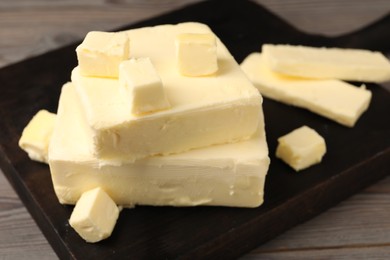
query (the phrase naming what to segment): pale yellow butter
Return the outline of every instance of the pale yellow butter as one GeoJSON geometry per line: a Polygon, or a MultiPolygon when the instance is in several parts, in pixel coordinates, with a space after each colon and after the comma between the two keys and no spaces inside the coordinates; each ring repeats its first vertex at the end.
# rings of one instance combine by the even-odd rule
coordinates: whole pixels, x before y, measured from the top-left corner
{"type": "MultiPolygon", "coordinates": [[[[216,145],[172,155],[150,157],[138,160],[132,163],[121,161],[114,165],[99,159],[93,154],[93,136],[82,111],[82,107],[72,84],[66,84],[62,90],[58,111],[58,118],[51,142],[49,154],[49,161],[55,193],[61,203],[74,204],[82,193],[96,187],[102,187],[118,205],[129,207],[136,205],[173,206],[193,206],[204,205],[246,207],[257,207],[263,203],[264,183],[269,164],[268,150],[265,137],[262,110],[259,110],[258,129],[252,139],[236,143],[221,145],[216,145]]],[[[229,129],[220,129],[224,131],[229,129]]]]}
{"type": "Polygon", "coordinates": [[[84,192],[76,204],[69,220],[70,224],[81,237],[88,242],[93,243],[100,241],[110,236],[114,228],[119,215],[119,209],[115,203],[104,190],[98,187],[91,190],[84,192]]]}
{"type": "Polygon", "coordinates": [[[216,42],[216,38],[213,34],[209,33],[200,34],[198,33],[182,33],[177,36],[176,41],[177,64],[179,69],[180,73],[187,76],[205,76],[213,74],[217,72],[218,68],[217,51],[216,42]]]}
{"type": "Polygon", "coordinates": [[[279,138],[278,139],[278,145],[276,151],[276,157],[281,159],[297,171],[299,171],[308,168],[308,167],[321,162],[322,158],[326,152],[326,146],[324,138],[319,135],[316,131],[306,126],[303,126],[279,138]]]}
{"type": "Polygon", "coordinates": [[[165,93],[163,85],[152,63],[149,58],[141,58],[135,59],[124,61],[120,64],[119,78],[120,84],[124,92],[129,98],[131,112],[138,115],[146,113],[149,113],[169,108],[170,105],[165,93]]]}
{"type": "Polygon", "coordinates": [[[367,50],[338,48],[322,48],[301,46],[264,44],[262,47],[262,52],[264,55],[266,64],[270,69],[283,74],[308,78],[327,79],[336,79],[369,82],[382,82],[390,80],[390,62],[382,53],[367,50]]]}
{"type": "Polygon", "coordinates": [[[108,78],[86,77],[81,75],[79,68],[75,68],[72,73],[72,81],[75,86],[91,131],[94,143],[92,148],[95,155],[102,159],[114,161],[119,160],[133,161],[137,159],[159,154],[165,155],[182,152],[197,148],[249,139],[256,132],[262,99],[257,90],[245,75],[224,45],[217,39],[217,53],[218,59],[223,61],[217,73],[211,77],[189,77],[181,75],[177,70],[175,58],[175,40],[177,35],[183,33],[212,33],[208,26],[197,23],[185,23],[176,25],[164,25],[130,30],[122,33],[127,35],[131,39],[132,57],[136,59],[144,57],[149,57],[162,82],[166,96],[170,104],[170,109],[160,110],[153,113],[138,116],[131,113],[131,103],[121,90],[119,79],[108,78]]]}
{"type": "Polygon", "coordinates": [[[358,119],[369,106],[371,99],[371,92],[363,87],[357,87],[339,80],[313,80],[287,76],[273,72],[268,67],[263,55],[259,53],[252,53],[245,59],[241,65],[242,69],[257,88],[263,96],[288,104],[304,108],[349,127],[354,126],[358,119]]]}
{"type": "Polygon", "coordinates": [[[45,110],[40,110],[31,120],[28,124],[24,129],[21,137],[19,141],[19,145],[23,150],[27,152],[29,157],[33,160],[48,163],[48,147],[55,123],[56,115],[45,110]]]}
{"type": "Polygon", "coordinates": [[[76,49],[76,51],[80,69],[80,73],[85,76],[104,77],[118,77],[119,73],[119,63],[129,58],[130,46],[129,48],[130,42],[129,38],[126,34],[111,32],[106,32],[92,31],[87,34],[84,40],[76,49]]]}

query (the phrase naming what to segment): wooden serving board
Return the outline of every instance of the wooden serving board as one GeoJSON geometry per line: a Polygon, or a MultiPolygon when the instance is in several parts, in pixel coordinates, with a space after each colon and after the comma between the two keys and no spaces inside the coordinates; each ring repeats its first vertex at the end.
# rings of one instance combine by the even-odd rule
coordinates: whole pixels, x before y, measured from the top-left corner
{"type": "MultiPolygon", "coordinates": [[[[96,244],[85,243],[67,223],[73,207],[60,205],[53,190],[48,166],[30,160],[17,144],[24,126],[38,110],[43,108],[56,112],[61,85],[70,79],[71,68],[76,67],[75,44],[71,45],[19,63],[0,70],[0,164],[6,176],[57,253],[62,258],[88,259],[157,258],[235,258],[292,227],[315,216],[366,186],[388,175],[390,170],[390,93],[379,85],[367,84],[373,94],[372,103],[353,129],[347,128],[304,110],[265,99],[264,103],[267,137],[270,150],[271,164],[267,178],[265,192],[265,203],[259,208],[251,209],[212,207],[181,208],[140,206],[130,210],[123,210],[112,236],[108,239],[96,244]],[[326,139],[328,151],[321,163],[298,174],[274,157],[277,137],[305,124],[315,129],[326,139]]],[[[317,35],[308,35],[298,31],[260,6],[247,1],[211,1],[201,3],[149,20],[121,28],[125,29],[169,23],[196,21],[208,24],[227,46],[240,63],[252,51],[259,51],[262,43],[285,43],[318,46],[332,46],[362,48],[377,50],[390,54],[390,15],[372,25],[354,33],[335,38],[328,38],[317,35]]]]}

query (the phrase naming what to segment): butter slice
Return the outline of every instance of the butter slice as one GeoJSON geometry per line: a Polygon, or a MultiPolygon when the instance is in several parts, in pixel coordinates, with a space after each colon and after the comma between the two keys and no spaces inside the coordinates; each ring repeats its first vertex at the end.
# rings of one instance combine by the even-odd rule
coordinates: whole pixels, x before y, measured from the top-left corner
{"type": "Polygon", "coordinates": [[[63,87],[59,103],[57,122],[50,145],[49,160],[54,189],[60,202],[67,204],[74,204],[84,192],[96,187],[100,187],[107,192],[117,205],[129,207],[136,205],[175,206],[191,206],[206,205],[244,207],[256,207],[262,204],[264,183],[269,164],[268,151],[264,131],[264,124],[262,116],[258,118],[259,124],[258,130],[252,139],[238,143],[213,146],[172,155],[150,157],[130,163],[122,162],[116,165],[108,164],[94,156],[92,151],[93,143],[93,138],[84,116],[74,88],[70,82],[63,87]]]}
{"type": "Polygon", "coordinates": [[[114,228],[119,215],[119,209],[113,200],[101,188],[97,187],[97,188],[84,192],[76,204],[70,218],[69,223],[82,238],[88,242],[94,243],[102,240],[110,236],[114,228]]]}
{"type": "Polygon", "coordinates": [[[359,49],[325,48],[321,48],[301,46],[263,44],[262,50],[268,67],[277,72],[288,75],[301,77],[323,79],[336,79],[369,82],[382,82],[390,80],[390,62],[382,53],[359,49]]]}
{"type": "Polygon", "coordinates": [[[138,115],[140,114],[149,113],[169,108],[170,106],[168,101],[161,81],[152,63],[149,58],[140,58],[138,59],[134,59],[123,61],[120,65],[119,79],[121,87],[123,88],[125,93],[129,96],[129,100],[131,108],[131,112],[138,115]]]}
{"type": "Polygon", "coordinates": [[[319,135],[316,131],[306,126],[303,126],[279,138],[278,139],[278,145],[276,151],[276,157],[281,159],[289,165],[296,171],[300,171],[320,162],[321,162],[322,158],[326,152],[326,146],[324,138],[319,135]]]}
{"type": "Polygon", "coordinates": [[[129,58],[129,38],[126,34],[113,32],[106,32],[92,31],[87,34],[84,40],[76,49],[76,51],[80,69],[80,73],[85,76],[108,77],[118,77],[119,73],[119,63],[129,58]]]}
{"type": "Polygon", "coordinates": [[[253,53],[245,59],[241,65],[242,70],[246,73],[249,78],[259,90],[262,95],[281,102],[307,109],[322,116],[326,117],[348,127],[353,127],[358,119],[368,107],[371,99],[371,92],[363,87],[357,87],[342,81],[336,80],[312,80],[286,76],[273,72],[268,68],[266,63],[262,54],[258,53],[253,53]]]}
{"type": "Polygon", "coordinates": [[[184,32],[203,33],[212,33],[210,29],[205,25],[197,23],[185,23],[176,25],[165,25],[137,29],[126,31],[132,43],[132,58],[150,57],[153,64],[164,86],[164,90],[171,106],[170,109],[163,110],[141,116],[131,114],[131,105],[120,89],[119,80],[111,78],[83,77],[78,67],[72,71],[72,81],[75,85],[86,115],[88,123],[92,130],[94,144],[93,151],[97,157],[107,160],[125,160],[132,161],[153,155],[178,153],[197,148],[249,139],[256,132],[262,99],[257,90],[245,75],[224,45],[218,39],[217,54],[221,64],[217,74],[212,77],[186,77],[177,72],[175,57],[175,41],[176,35],[184,32]]]}
{"type": "Polygon", "coordinates": [[[202,34],[196,33],[182,33],[177,36],[176,41],[176,45],[177,61],[179,70],[181,74],[188,76],[205,76],[213,74],[217,72],[218,68],[217,54],[216,47],[216,38],[213,34],[209,33],[202,34]]]}
{"type": "Polygon", "coordinates": [[[23,150],[27,152],[29,157],[33,160],[46,163],[48,162],[48,149],[49,143],[53,130],[55,122],[56,115],[45,110],[40,110],[31,120],[24,129],[21,137],[19,141],[19,145],[23,150]]]}

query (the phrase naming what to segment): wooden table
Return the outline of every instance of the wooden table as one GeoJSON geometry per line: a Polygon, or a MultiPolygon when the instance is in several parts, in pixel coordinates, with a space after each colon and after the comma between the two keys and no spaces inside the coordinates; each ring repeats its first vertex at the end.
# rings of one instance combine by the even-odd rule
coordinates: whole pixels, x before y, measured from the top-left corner
{"type": "MultiPolygon", "coordinates": [[[[5,0],[0,2],[0,68],[4,66],[67,44],[80,39],[90,30],[107,30],[156,15],[197,1],[198,0],[174,1],[109,0],[103,1],[81,0],[56,1],[42,0],[21,1],[5,0]]],[[[271,259],[311,259],[315,258],[380,259],[390,259],[390,176],[386,179],[366,189],[315,218],[291,230],[247,254],[244,259],[266,258],[271,259]]],[[[388,0],[359,1],[315,0],[317,1],[301,0],[288,1],[256,0],[303,31],[328,35],[336,35],[357,29],[390,12],[390,4],[388,0]]],[[[0,174],[0,259],[57,259],[56,255],[11,187],[3,174],[0,174]]]]}

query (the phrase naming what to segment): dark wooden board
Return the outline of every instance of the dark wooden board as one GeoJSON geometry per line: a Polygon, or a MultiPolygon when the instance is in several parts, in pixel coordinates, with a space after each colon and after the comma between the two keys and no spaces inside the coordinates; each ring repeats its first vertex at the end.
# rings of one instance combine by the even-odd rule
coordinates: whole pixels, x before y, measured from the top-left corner
{"type": "MultiPolygon", "coordinates": [[[[17,143],[24,126],[38,110],[45,108],[55,113],[61,86],[70,79],[70,71],[76,65],[75,44],[71,45],[19,63],[0,70],[0,163],[2,170],[57,253],[62,258],[93,259],[152,258],[235,258],[292,227],[315,216],[366,186],[388,175],[390,170],[390,93],[376,84],[367,84],[373,95],[372,104],[354,128],[350,129],[301,109],[288,106],[266,99],[264,103],[267,137],[270,150],[271,164],[266,183],[264,205],[255,209],[212,207],[180,208],[168,207],[137,207],[131,210],[123,210],[113,234],[109,239],[96,244],[87,244],[69,227],[68,220],[73,207],[60,205],[54,195],[48,166],[29,160],[26,154],[18,148],[17,143]],[[274,157],[276,138],[305,123],[318,131],[327,140],[328,152],[321,163],[298,174],[274,157]]],[[[188,21],[198,21],[208,24],[228,47],[239,62],[249,53],[259,50],[262,43],[281,43],[364,48],[390,53],[390,16],[385,17],[373,25],[351,34],[333,38],[305,34],[292,27],[262,7],[247,1],[209,1],[189,6],[177,11],[133,25],[127,26],[120,29],[188,21]]]]}

